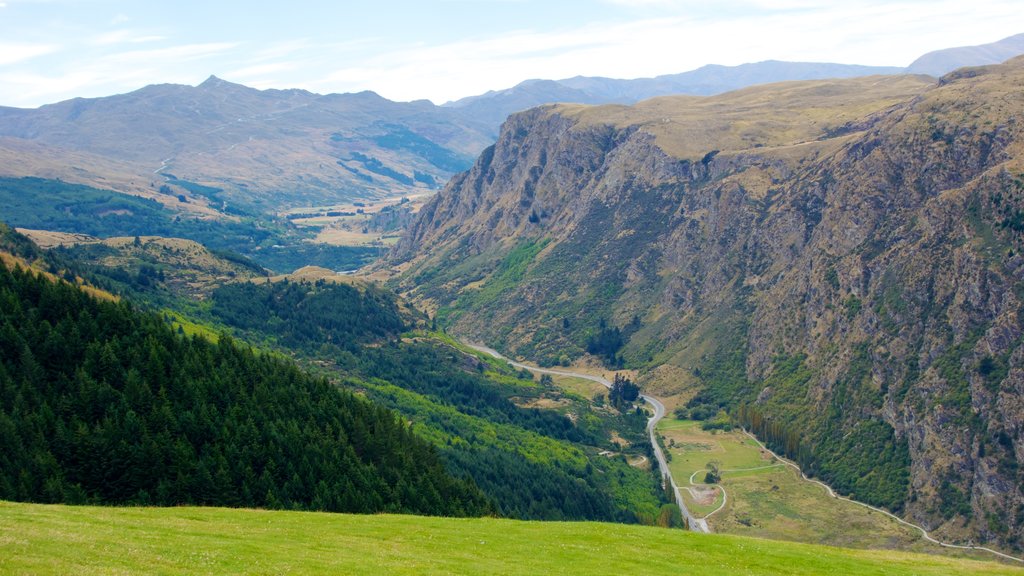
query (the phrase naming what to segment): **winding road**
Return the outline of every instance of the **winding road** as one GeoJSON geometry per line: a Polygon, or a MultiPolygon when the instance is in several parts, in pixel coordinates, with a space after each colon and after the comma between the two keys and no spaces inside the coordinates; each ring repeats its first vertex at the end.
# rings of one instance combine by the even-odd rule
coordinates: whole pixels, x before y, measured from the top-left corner
{"type": "MultiPolygon", "coordinates": [[[[684,503],[680,487],[674,482],[663,451],[657,439],[655,430],[657,424],[666,414],[665,406],[659,399],[642,393],[641,398],[652,407],[654,414],[648,419],[647,428],[654,454],[665,483],[672,486],[677,504],[690,529],[697,532],[711,533],[706,518],[724,508],[725,493],[723,488],[723,503],[720,507],[703,518],[694,517],[684,503]]],[[[780,463],[795,468],[803,479],[821,486],[834,498],[844,500],[865,507],[889,517],[898,522],[919,531],[924,539],[942,547],[986,552],[1008,560],[1024,563],[1024,559],[1009,555],[983,546],[959,545],[940,541],[931,536],[923,527],[909,522],[885,510],[854,500],[836,494],[829,485],[817,480],[807,477],[795,463],[776,454],[752,434],[745,430],[743,432],[751,438],[762,448],[777,458],[780,463]]],[[[535,373],[574,377],[596,382],[610,389],[613,384],[604,377],[563,370],[547,369],[528,365],[511,360],[491,348],[463,342],[465,345],[477,351],[507,362],[514,367],[528,370],[535,373]]],[[[691,474],[690,483],[694,482],[691,474]]],[[[773,467],[781,464],[776,464],[767,467],[773,467]]]]}
{"type": "MultiPolygon", "coordinates": [[[[706,521],[693,516],[685,505],[679,486],[673,480],[666,457],[656,436],[656,424],[667,414],[664,404],[656,398],[642,393],[641,398],[652,407],[654,414],[648,419],[647,430],[656,460],[664,482],[673,488],[675,499],[683,516],[691,530],[698,532],[709,533],[710,529],[706,521]]],[[[485,346],[463,343],[467,346],[477,351],[507,362],[515,368],[528,370],[535,373],[573,377],[596,382],[610,389],[613,384],[604,377],[568,371],[541,368],[520,363],[507,358],[498,352],[485,346]]]]}

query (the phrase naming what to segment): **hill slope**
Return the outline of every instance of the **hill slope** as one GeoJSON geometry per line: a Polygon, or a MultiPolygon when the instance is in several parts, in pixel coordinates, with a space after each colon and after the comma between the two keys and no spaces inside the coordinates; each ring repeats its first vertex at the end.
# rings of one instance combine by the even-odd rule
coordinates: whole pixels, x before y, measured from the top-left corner
{"type": "Polygon", "coordinates": [[[484,514],[492,510],[486,498],[474,485],[449,475],[432,447],[418,437],[392,412],[302,372],[292,363],[236,345],[225,335],[215,344],[199,337],[188,338],[175,334],[160,315],[140,313],[127,304],[96,301],[74,286],[29,272],[0,266],[0,445],[0,498],[25,501],[124,504],[200,504],[364,512],[398,511],[449,515],[484,514]]]}
{"type": "Polygon", "coordinates": [[[947,537],[1024,546],[1024,439],[1021,305],[1024,301],[1020,230],[1024,229],[1024,153],[1019,119],[1024,112],[1024,58],[1000,66],[961,70],[936,84],[911,76],[780,84],[709,97],[656,98],[633,107],[550,106],[515,115],[505,125],[500,139],[429,204],[389,259],[401,272],[396,284],[438,311],[439,318],[461,333],[548,363],[589,352],[643,370],[647,389],[681,403],[725,409],[838,490],[898,511],[947,537]]]}
{"type": "Polygon", "coordinates": [[[1021,575],[1019,568],[991,563],[882,551],[862,551],[716,535],[702,535],[676,530],[591,523],[543,523],[485,519],[448,519],[385,515],[372,516],[195,508],[97,508],[14,504],[0,502],[0,572],[41,574],[66,573],[156,572],[182,574],[260,573],[325,574],[555,574],[559,573],[614,574],[628,573],[659,574],[699,573],[708,575],[835,574],[943,575],[948,574],[1021,575]]]}

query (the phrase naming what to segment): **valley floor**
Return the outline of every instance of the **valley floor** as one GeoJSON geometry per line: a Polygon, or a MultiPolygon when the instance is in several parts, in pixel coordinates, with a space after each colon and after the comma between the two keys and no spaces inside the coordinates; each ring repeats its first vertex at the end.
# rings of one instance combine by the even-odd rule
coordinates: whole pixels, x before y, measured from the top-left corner
{"type": "Polygon", "coordinates": [[[0,502],[0,574],[109,574],[132,573],[181,574],[324,574],[554,574],[559,573],[614,574],[628,573],[667,574],[857,574],[1024,574],[1024,569],[993,563],[889,551],[844,549],[725,535],[703,535],[681,530],[595,523],[527,522],[492,519],[456,519],[385,515],[354,515],[209,508],[136,508],[80,507],[0,502]]]}
{"type": "Polygon", "coordinates": [[[782,462],[752,436],[742,431],[703,430],[699,422],[668,418],[659,423],[658,431],[665,441],[671,458],[670,468],[683,494],[685,504],[696,517],[705,519],[714,532],[847,547],[895,549],[989,560],[1003,555],[986,548],[968,550],[965,546],[942,544],[933,539],[922,537],[921,530],[867,505],[838,497],[822,483],[803,478],[793,464],[782,462]],[[712,463],[719,469],[721,479],[712,485],[705,482],[708,469],[712,463]]]}

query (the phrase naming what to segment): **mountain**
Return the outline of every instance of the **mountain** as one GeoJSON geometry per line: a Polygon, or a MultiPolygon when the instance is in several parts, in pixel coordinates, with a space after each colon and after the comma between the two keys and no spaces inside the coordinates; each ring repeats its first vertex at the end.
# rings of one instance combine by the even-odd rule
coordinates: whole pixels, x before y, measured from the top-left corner
{"type": "Polygon", "coordinates": [[[997,64],[1024,53],[1024,32],[1001,40],[996,42],[982,45],[950,48],[927,53],[916,60],[907,67],[907,72],[915,74],[926,74],[938,77],[961,67],[997,64]]]}
{"type": "Polygon", "coordinates": [[[199,205],[222,211],[235,204],[272,212],[291,206],[336,203],[345,200],[431,192],[452,174],[465,168],[492,137],[492,127],[424,101],[397,104],[372,93],[318,95],[300,90],[257,90],[212,77],[198,86],[152,85],[127,94],[91,99],[80,98],[32,109],[0,108],[0,156],[23,160],[5,164],[5,176],[44,176],[156,198],[161,185],[172,189],[162,199],[182,210],[197,210],[199,205]],[[192,206],[175,200],[180,193],[192,206]]]}
{"type": "Polygon", "coordinates": [[[528,80],[508,89],[493,91],[447,103],[446,107],[462,110],[472,117],[497,124],[503,121],[509,114],[547,103],[565,102],[589,104],[619,103],[628,104],[654,97],[675,94],[712,95],[753,85],[780,81],[854,77],[881,74],[897,74],[904,71],[896,67],[877,67],[839,64],[765,61],[734,66],[709,65],[684,73],[629,80],[581,76],[560,80],[528,80]]]}
{"type": "Polygon", "coordinates": [[[1024,125],[1024,57],[1002,65],[960,70],[939,80],[907,75],[773,84],[710,97],[684,96],[655,98],[633,106],[552,105],[511,116],[496,143],[422,209],[418,219],[388,258],[396,287],[423,304],[454,332],[545,363],[562,363],[587,352],[638,370],[644,388],[682,406],[721,408],[837,490],[894,510],[947,538],[1024,548],[1024,391],[1022,306],[1024,302],[1024,125]]]}

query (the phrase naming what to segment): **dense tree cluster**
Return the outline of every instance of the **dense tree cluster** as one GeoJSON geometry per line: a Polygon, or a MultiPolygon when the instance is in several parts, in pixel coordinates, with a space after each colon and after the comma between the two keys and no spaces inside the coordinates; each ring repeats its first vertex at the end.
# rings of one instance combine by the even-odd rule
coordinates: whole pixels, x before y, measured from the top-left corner
{"type": "Polygon", "coordinates": [[[620,409],[636,401],[639,397],[639,387],[628,378],[620,374],[616,374],[611,387],[609,397],[611,404],[620,409]]]}
{"type": "Polygon", "coordinates": [[[220,321],[230,326],[271,338],[277,345],[302,350],[314,350],[324,345],[353,350],[355,344],[395,336],[403,330],[405,326],[393,297],[379,289],[369,286],[358,288],[353,286],[319,281],[314,283],[285,281],[265,284],[239,283],[222,286],[213,293],[213,314],[220,321]]]}
{"type": "Polygon", "coordinates": [[[72,286],[53,282],[29,272],[0,268],[0,499],[35,501],[160,504],[198,504],[368,512],[388,511],[454,515],[489,514],[492,505],[474,485],[450,476],[432,447],[420,439],[392,412],[303,373],[292,363],[238,346],[225,336],[217,343],[179,336],[157,315],[140,313],[127,304],[96,301],[72,286]]]}
{"type": "MultiPolygon", "coordinates": [[[[368,378],[379,378],[456,408],[463,413],[497,423],[510,424],[554,438],[591,445],[603,444],[602,431],[575,425],[566,415],[550,410],[518,406],[509,397],[508,388],[470,371],[459,370],[450,363],[443,351],[429,344],[412,344],[399,347],[382,347],[363,350],[358,365],[359,371],[368,378]]],[[[533,377],[527,372],[527,378],[533,377]]]]}

